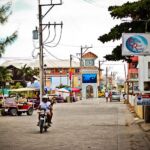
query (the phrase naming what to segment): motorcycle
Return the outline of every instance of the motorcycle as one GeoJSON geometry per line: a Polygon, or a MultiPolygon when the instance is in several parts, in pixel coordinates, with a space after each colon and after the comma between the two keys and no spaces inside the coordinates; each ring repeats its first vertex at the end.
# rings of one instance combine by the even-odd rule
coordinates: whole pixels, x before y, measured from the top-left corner
{"type": "Polygon", "coordinates": [[[47,114],[45,109],[41,109],[38,113],[39,113],[39,123],[38,124],[40,128],[40,133],[43,133],[43,129],[46,133],[48,128],[49,128],[48,121],[47,114]]]}

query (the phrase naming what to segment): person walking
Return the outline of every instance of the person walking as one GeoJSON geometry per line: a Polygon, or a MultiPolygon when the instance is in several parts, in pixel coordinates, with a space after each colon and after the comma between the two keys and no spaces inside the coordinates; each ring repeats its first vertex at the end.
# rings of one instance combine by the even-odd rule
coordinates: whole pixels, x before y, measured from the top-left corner
{"type": "Polygon", "coordinates": [[[110,102],[112,102],[112,90],[111,92],[110,90],[109,95],[110,102]]]}
{"type": "Polygon", "coordinates": [[[106,89],[105,94],[106,102],[108,102],[108,100],[109,94],[107,90],[106,89]]]}

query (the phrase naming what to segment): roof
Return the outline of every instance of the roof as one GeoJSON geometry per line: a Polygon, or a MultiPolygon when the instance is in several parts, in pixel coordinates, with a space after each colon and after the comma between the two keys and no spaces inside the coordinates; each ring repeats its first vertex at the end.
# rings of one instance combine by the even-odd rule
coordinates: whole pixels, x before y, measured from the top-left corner
{"type": "MultiPolygon", "coordinates": [[[[26,64],[28,66],[34,68],[38,68],[39,66],[39,60],[37,59],[18,59],[20,60],[16,59],[18,60],[5,60],[5,62],[4,62],[0,65],[5,67],[12,66],[13,66],[20,69],[22,67],[26,64]]],[[[70,60],[58,60],[46,59],[45,61],[44,59],[44,64],[46,64],[46,67],[49,68],[69,68],[70,66],[70,60]]],[[[81,67],[80,66],[80,63],[78,62],[72,61],[72,67],[77,68],[81,67]]]]}
{"type": "Polygon", "coordinates": [[[13,66],[19,69],[20,69],[25,65],[30,66],[30,63],[33,61],[30,59],[14,59],[12,60],[5,60],[3,63],[2,62],[0,66],[6,67],[11,66],[13,66]]]}
{"type": "Polygon", "coordinates": [[[83,58],[95,58],[95,60],[98,56],[91,52],[87,52],[89,53],[85,53],[82,57],[83,58]]]}
{"type": "MultiPolygon", "coordinates": [[[[46,68],[70,68],[70,60],[57,60],[48,59],[44,60],[44,66],[46,63],[46,68]]],[[[31,62],[30,65],[35,67],[39,67],[39,60],[38,60],[31,62]]],[[[80,63],[78,62],[72,61],[72,67],[77,68],[81,67],[80,66],[80,63]]]]}

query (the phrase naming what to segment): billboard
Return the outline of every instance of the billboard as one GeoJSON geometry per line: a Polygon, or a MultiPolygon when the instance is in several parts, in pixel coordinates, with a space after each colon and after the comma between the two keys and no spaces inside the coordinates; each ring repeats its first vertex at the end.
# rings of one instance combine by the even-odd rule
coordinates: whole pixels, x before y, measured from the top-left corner
{"type": "Polygon", "coordinates": [[[150,34],[148,33],[123,33],[122,36],[122,54],[123,56],[138,55],[136,56],[141,55],[150,55],[150,34]]]}
{"type": "Polygon", "coordinates": [[[97,74],[82,74],[82,83],[97,83],[97,74]]]}

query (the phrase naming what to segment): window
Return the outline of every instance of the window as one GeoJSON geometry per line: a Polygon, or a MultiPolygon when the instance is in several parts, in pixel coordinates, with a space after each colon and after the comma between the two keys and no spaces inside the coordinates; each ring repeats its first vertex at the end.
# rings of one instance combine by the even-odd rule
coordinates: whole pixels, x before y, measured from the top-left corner
{"type": "Polygon", "coordinates": [[[130,79],[137,79],[138,78],[138,74],[136,73],[130,73],[130,79]]]}
{"type": "Polygon", "coordinates": [[[146,91],[150,91],[150,81],[146,81],[148,82],[144,82],[144,90],[146,91]]]}
{"type": "Polygon", "coordinates": [[[93,59],[91,60],[85,60],[85,66],[94,66],[94,60],[93,59]]]}
{"type": "Polygon", "coordinates": [[[148,62],[148,78],[150,78],[150,62],[148,62]]]}
{"type": "Polygon", "coordinates": [[[75,73],[79,73],[81,71],[79,69],[75,69],[75,73]]]}

